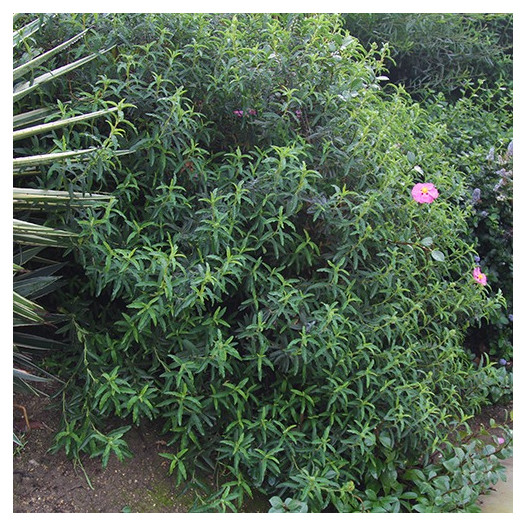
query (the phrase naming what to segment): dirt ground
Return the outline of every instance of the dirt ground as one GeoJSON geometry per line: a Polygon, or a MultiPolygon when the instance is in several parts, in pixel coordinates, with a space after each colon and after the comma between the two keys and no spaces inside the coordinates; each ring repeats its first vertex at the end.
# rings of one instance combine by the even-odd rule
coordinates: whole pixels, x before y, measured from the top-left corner
{"type": "MultiPolygon", "coordinates": [[[[63,451],[53,454],[47,452],[53,443],[53,437],[59,425],[61,415],[55,410],[50,410],[49,400],[43,398],[14,396],[15,403],[25,406],[31,426],[30,433],[22,433],[24,448],[15,448],[13,459],[13,513],[106,513],[135,512],[171,513],[186,512],[194,499],[188,495],[179,496],[174,485],[173,478],[168,476],[168,461],[159,455],[164,446],[155,428],[137,430],[133,428],[126,435],[126,439],[133,454],[132,458],[121,463],[113,454],[104,470],[100,458],[86,458],[82,460],[82,466],[68,459],[63,451]]],[[[15,407],[14,412],[15,428],[26,428],[22,411],[15,407]]]]}
{"type": "MultiPolygon", "coordinates": [[[[55,410],[50,410],[49,401],[43,397],[23,397],[16,395],[13,403],[25,406],[31,426],[30,432],[23,434],[24,448],[15,448],[13,459],[13,513],[117,513],[126,512],[183,513],[187,512],[193,500],[192,494],[181,495],[177,492],[172,478],[168,476],[168,461],[159,456],[164,446],[155,427],[139,431],[132,429],[126,435],[126,439],[134,456],[122,463],[112,456],[106,469],[102,468],[100,458],[82,460],[82,466],[67,459],[63,451],[53,454],[48,452],[59,424],[59,413],[55,410]]],[[[508,414],[512,409],[512,405],[486,408],[476,420],[476,425],[483,424],[487,426],[491,417],[498,423],[508,422],[511,427],[508,414]]],[[[14,408],[14,423],[17,428],[25,427],[22,410],[14,408]]],[[[247,512],[267,512],[269,507],[261,503],[247,512]]]]}

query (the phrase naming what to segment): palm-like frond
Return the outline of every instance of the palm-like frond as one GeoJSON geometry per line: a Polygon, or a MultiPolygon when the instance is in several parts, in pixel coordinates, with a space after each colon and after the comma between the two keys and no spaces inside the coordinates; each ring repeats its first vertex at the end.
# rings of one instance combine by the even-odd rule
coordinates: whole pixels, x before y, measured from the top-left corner
{"type": "MultiPolygon", "coordinates": [[[[13,239],[15,246],[13,292],[14,364],[13,374],[15,386],[39,392],[30,384],[49,380],[50,375],[31,360],[31,353],[60,349],[60,343],[32,332],[29,327],[49,323],[50,316],[36,300],[55,291],[61,285],[60,278],[56,274],[63,264],[46,261],[39,254],[46,247],[71,247],[76,237],[75,233],[20,219],[13,218],[13,239]]],[[[108,50],[90,54],[54,69],[45,69],[48,62],[85,36],[89,30],[83,31],[66,41],[43,53],[32,53],[31,37],[54,15],[43,15],[13,33],[13,47],[25,45],[25,55],[30,57],[13,68],[13,102],[20,101],[35,90],[65,74],[93,60],[108,50]]],[[[54,213],[65,208],[105,205],[111,200],[111,196],[98,194],[88,195],[60,191],[14,187],[13,192],[13,211],[38,211],[40,215],[54,213]]],[[[17,141],[106,116],[119,110],[117,106],[72,117],[45,122],[54,111],[47,108],[38,108],[15,115],[13,121],[13,142],[17,141]]],[[[94,154],[99,148],[95,147],[80,150],[62,151],[52,151],[43,154],[18,157],[13,160],[13,174],[32,175],[42,165],[73,159],[83,160],[94,154]]]]}
{"type": "MultiPolygon", "coordinates": [[[[52,57],[76,42],[89,31],[86,29],[67,41],[46,52],[41,54],[27,62],[20,65],[13,69],[13,80],[16,80],[41,64],[44,63],[52,57]]],[[[15,40],[20,40],[20,36],[14,36],[14,46],[15,44],[15,40]]],[[[14,34],[17,35],[18,32],[14,34]]]]}
{"type": "Polygon", "coordinates": [[[37,125],[29,127],[13,132],[13,141],[15,141],[39,134],[44,133],[63,127],[99,117],[104,116],[117,110],[117,106],[107,109],[80,115],[74,117],[62,119],[55,121],[37,125]]]}
{"type": "Polygon", "coordinates": [[[13,291],[13,312],[14,326],[21,326],[39,324],[45,323],[44,317],[45,311],[36,303],[28,299],[13,291]]]}
{"type": "Polygon", "coordinates": [[[13,188],[13,205],[15,209],[28,209],[32,210],[41,209],[51,209],[55,210],[61,207],[66,208],[92,206],[101,206],[113,199],[111,196],[102,194],[89,194],[85,195],[78,193],[71,193],[64,191],[59,191],[23,188],[13,188]]]}
{"type": "Polygon", "coordinates": [[[70,246],[72,238],[76,237],[74,233],[58,229],[48,227],[16,219],[13,219],[13,239],[15,243],[27,245],[62,247],[70,246]]]}
{"type": "MultiPolygon", "coordinates": [[[[21,28],[13,33],[13,47],[17,47],[19,45],[27,39],[33,34],[41,28],[46,19],[46,16],[50,15],[43,15],[45,16],[36,19],[21,28]]],[[[15,21],[20,15],[16,14],[15,13],[14,17],[15,21]]]]}
{"type": "Polygon", "coordinates": [[[88,149],[78,150],[36,155],[13,159],[13,168],[15,171],[19,171],[23,168],[28,167],[33,167],[45,164],[49,164],[54,162],[71,158],[82,158],[97,150],[97,148],[90,148],[88,149]]]}
{"type": "Polygon", "coordinates": [[[37,122],[41,122],[48,116],[52,114],[52,110],[48,108],[39,108],[22,113],[13,116],[13,130],[16,130],[22,127],[28,126],[33,124],[37,122]]]}

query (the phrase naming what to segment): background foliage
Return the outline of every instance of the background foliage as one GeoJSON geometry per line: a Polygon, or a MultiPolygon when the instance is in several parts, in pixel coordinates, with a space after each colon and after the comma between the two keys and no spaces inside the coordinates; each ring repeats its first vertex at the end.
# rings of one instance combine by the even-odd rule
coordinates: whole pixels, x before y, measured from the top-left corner
{"type": "Polygon", "coordinates": [[[391,61],[388,75],[391,81],[404,87],[429,110],[430,115],[448,128],[450,155],[456,158],[457,167],[464,173],[467,189],[464,199],[467,206],[473,205],[470,234],[476,238],[476,248],[480,255],[482,263],[487,268],[490,282],[495,289],[500,288],[506,298],[507,306],[489,321],[469,330],[468,345],[477,355],[489,353],[492,357],[509,363],[512,359],[513,284],[512,175],[511,159],[513,154],[512,141],[513,19],[513,14],[454,14],[440,13],[426,14],[404,13],[347,13],[342,15],[345,27],[366,46],[389,44],[391,61]]]}
{"type": "MultiPolygon", "coordinates": [[[[453,136],[472,103],[479,114],[470,121],[473,130],[493,121],[496,156],[508,142],[509,107],[497,112],[478,104],[474,93],[455,103],[439,95],[429,104],[415,102],[403,87],[387,83],[390,47],[366,46],[343,29],[347,20],[337,15],[61,14],[40,43],[44,48],[89,26],[93,29],[79,53],[113,47],[111,53],[73,73],[50,96],[66,112],[72,99],[78,112],[126,100],[126,124],[110,135],[113,148],[132,152],[124,157],[104,156],[77,173],[68,161],[39,172],[38,184],[45,188],[111,193],[115,200],[103,210],[87,209],[78,217],[57,218],[54,226],[69,225],[77,230],[81,245],[71,253],[68,281],[59,298],[68,319],[60,331],[71,344],[46,364],[67,382],[61,394],[65,417],[55,445],[72,455],[129,456],[124,436],[129,427],[151,419],[162,422],[171,452],[166,454],[177,483],[201,483],[203,470],[215,472],[216,487],[198,510],[234,510],[257,490],[270,498],[273,511],[473,511],[478,494],[499,474],[498,459],[509,453],[510,440],[487,445],[464,425],[479,408],[511,393],[511,375],[482,358],[477,366],[465,347],[465,335],[473,326],[498,318],[506,301],[489,269],[490,253],[478,255],[475,227],[479,203],[472,202],[470,151],[485,151],[487,143],[466,132],[462,145],[453,136]],[[434,203],[422,205],[410,198],[413,184],[432,181],[441,194],[434,203]],[[472,278],[475,257],[481,257],[494,288],[480,286],[472,278]]],[[[78,148],[114,129],[106,122],[83,132],[67,131],[68,144],[78,148]]],[[[65,136],[54,133],[32,145],[38,149],[61,143],[65,136]]],[[[485,160],[477,169],[492,171],[485,160]]]]}
{"type": "Polygon", "coordinates": [[[347,13],[343,15],[345,28],[365,45],[388,43],[392,49],[393,65],[389,68],[391,81],[404,85],[415,96],[421,99],[427,98],[430,91],[441,92],[452,98],[458,98],[466,88],[481,81],[491,88],[504,81],[511,88],[512,76],[513,36],[513,15],[505,13],[495,14],[470,13],[466,14],[431,13],[347,13]]]}

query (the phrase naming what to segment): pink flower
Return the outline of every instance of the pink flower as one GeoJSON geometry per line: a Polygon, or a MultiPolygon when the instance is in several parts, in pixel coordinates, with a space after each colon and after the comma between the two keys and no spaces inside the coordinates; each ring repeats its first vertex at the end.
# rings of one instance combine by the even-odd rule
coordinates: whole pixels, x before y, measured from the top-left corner
{"type": "Polygon", "coordinates": [[[255,116],[257,113],[258,112],[254,109],[249,109],[248,112],[249,115],[255,116]]]}
{"type": "Polygon", "coordinates": [[[432,183],[418,183],[413,187],[412,192],[412,198],[419,203],[430,203],[434,201],[438,197],[439,193],[438,191],[432,183]]]}
{"type": "Polygon", "coordinates": [[[234,115],[236,115],[238,117],[242,117],[243,115],[243,111],[241,110],[234,110],[234,115]]]}
{"type": "Polygon", "coordinates": [[[482,273],[480,267],[476,267],[473,272],[473,276],[475,280],[479,283],[483,285],[487,285],[487,279],[486,275],[482,273]]]}
{"type": "Polygon", "coordinates": [[[505,439],[501,437],[497,437],[497,440],[498,444],[502,445],[503,443],[504,445],[505,439]]]}

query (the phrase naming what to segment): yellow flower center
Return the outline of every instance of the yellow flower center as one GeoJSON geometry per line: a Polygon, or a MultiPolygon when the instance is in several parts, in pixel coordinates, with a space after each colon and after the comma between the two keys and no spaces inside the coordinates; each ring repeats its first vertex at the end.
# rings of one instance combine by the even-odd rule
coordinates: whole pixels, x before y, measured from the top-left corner
{"type": "Polygon", "coordinates": [[[428,188],[424,186],[422,189],[422,193],[425,194],[427,194],[429,192],[428,188]]]}

